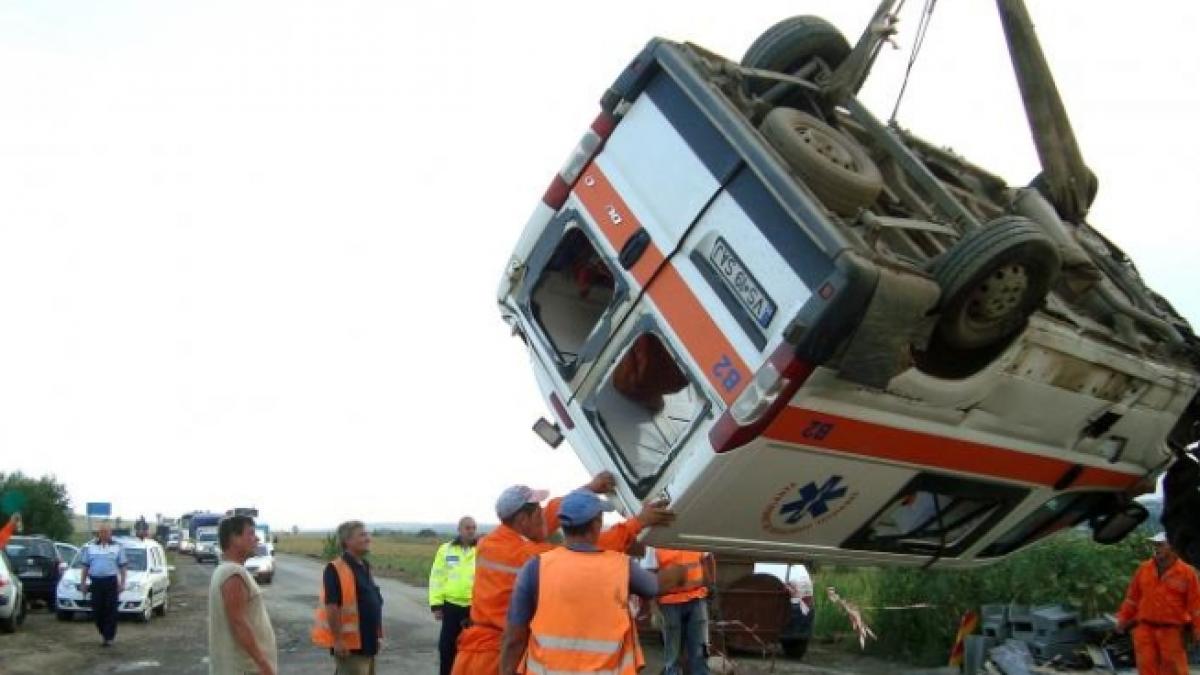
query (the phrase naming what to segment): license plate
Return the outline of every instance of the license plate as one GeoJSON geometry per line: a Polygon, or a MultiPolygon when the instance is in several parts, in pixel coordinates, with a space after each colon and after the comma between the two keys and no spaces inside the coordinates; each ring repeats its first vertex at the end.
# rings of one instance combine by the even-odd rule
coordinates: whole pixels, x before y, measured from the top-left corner
{"type": "Polygon", "coordinates": [[[33,569],[27,569],[22,572],[17,576],[24,578],[42,578],[45,576],[44,572],[40,569],[35,568],[33,569]]]}
{"type": "Polygon", "coordinates": [[[765,329],[771,321],[777,310],[776,304],[770,298],[723,238],[717,238],[710,252],[709,259],[722,281],[760,326],[765,329]]]}

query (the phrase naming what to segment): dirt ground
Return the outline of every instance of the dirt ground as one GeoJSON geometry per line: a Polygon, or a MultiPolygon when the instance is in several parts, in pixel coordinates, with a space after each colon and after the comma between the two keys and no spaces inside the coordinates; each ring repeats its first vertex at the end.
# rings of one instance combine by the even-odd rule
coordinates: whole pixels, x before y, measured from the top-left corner
{"type": "MultiPolygon", "coordinates": [[[[115,646],[103,649],[93,624],[84,617],[61,623],[46,608],[33,610],[21,630],[16,635],[0,635],[0,675],[91,675],[140,672],[197,675],[207,673],[207,620],[206,595],[212,564],[199,565],[186,558],[177,561],[169,614],[144,625],[133,620],[121,620],[115,646]]],[[[322,565],[304,557],[280,555],[273,583],[264,587],[270,613],[277,635],[281,673],[330,673],[333,665],[328,655],[310,645],[308,635],[322,565]]],[[[390,579],[380,579],[385,598],[385,630],[389,639],[378,661],[378,673],[432,675],[437,672],[437,625],[429,616],[424,590],[390,579]]],[[[748,655],[734,655],[741,675],[776,673],[783,675],[946,675],[956,671],[907,669],[884,661],[863,657],[814,643],[803,660],[763,659],[748,655]]],[[[661,672],[661,650],[650,640],[646,645],[648,665],[645,674],[661,672]]]]}

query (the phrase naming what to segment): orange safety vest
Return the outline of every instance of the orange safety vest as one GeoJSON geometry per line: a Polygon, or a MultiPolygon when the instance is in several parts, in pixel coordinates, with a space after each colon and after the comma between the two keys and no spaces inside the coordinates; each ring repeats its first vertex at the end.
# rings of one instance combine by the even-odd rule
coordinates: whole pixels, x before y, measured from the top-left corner
{"type": "MultiPolygon", "coordinates": [[[[340,557],[331,562],[337,574],[342,597],[340,612],[340,631],[345,647],[351,650],[362,648],[357,601],[357,592],[354,573],[347,562],[340,557]]],[[[334,635],[327,616],[324,584],[322,584],[318,605],[315,611],[314,624],[311,633],[311,638],[314,644],[321,647],[332,648],[334,644],[334,635]]]]}
{"type": "Polygon", "coordinates": [[[530,637],[521,671],[530,675],[571,675],[575,673],[604,673],[610,675],[635,675],[644,662],[629,608],[629,559],[626,555],[609,551],[578,552],[560,548],[540,555],[537,608],[530,624],[530,637]]]}
{"type": "Polygon", "coordinates": [[[660,595],[656,600],[661,604],[681,604],[697,599],[702,599],[708,597],[708,590],[705,584],[703,566],[703,560],[706,554],[701,552],[655,548],[656,559],[659,569],[674,565],[683,566],[686,570],[686,577],[682,586],[660,595]]]}

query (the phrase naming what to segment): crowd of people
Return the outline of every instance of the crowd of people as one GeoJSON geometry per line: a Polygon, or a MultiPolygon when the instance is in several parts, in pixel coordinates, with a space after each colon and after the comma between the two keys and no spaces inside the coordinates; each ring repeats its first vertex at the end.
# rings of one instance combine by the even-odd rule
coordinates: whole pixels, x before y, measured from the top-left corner
{"type": "MultiPolygon", "coordinates": [[[[439,666],[441,675],[488,675],[521,673],[598,672],[632,675],[644,664],[631,607],[631,596],[660,603],[669,675],[676,675],[685,657],[694,675],[706,675],[703,650],[706,636],[704,601],[714,574],[701,553],[649,549],[641,552],[641,563],[627,553],[638,548],[636,537],[643,528],[669,524],[675,516],[663,503],[647,504],[636,516],[605,529],[603,516],[614,508],[602,495],[614,489],[613,476],[603,472],[583,487],[553,500],[546,491],[515,484],[502,492],[494,508],[501,525],[480,539],[472,517],[459,520],[457,537],[439,547],[430,572],[429,600],[432,617],[441,623],[439,666]],[[561,528],[564,541],[561,546],[548,541],[561,528]]],[[[218,536],[223,558],[212,575],[209,593],[209,672],[272,675],[278,672],[276,640],[260,589],[243,565],[256,548],[254,521],[246,516],[231,516],[221,521],[218,536]]],[[[311,637],[314,644],[329,651],[339,675],[373,675],[384,634],[383,597],[367,559],[372,539],[362,521],[349,521],[337,526],[336,535],[342,554],[325,566],[311,637]]]]}

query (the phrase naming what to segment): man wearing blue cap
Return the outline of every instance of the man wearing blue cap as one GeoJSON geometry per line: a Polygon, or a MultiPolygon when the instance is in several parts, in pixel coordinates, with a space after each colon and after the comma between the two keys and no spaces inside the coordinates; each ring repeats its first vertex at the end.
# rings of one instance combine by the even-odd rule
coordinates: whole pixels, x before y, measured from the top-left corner
{"type": "MultiPolygon", "coordinates": [[[[554,545],[544,540],[560,526],[559,513],[565,498],[552,499],[543,509],[542,504],[549,492],[515,484],[503,491],[496,503],[496,513],[502,524],[478,542],[476,557],[476,570],[472,592],[470,626],[462,632],[458,640],[452,675],[495,675],[498,670],[510,599],[519,573],[523,565],[540,554],[555,549],[554,545]]],[[[616,525],[598,536],[599,548],[614,551],[626,551],[642,528],[669,524],[675,516],[664,504],[647,504],[636,517],[616,525]]],[[[581,490],[594,494],[611,491],[616,483],[611,474],[602,471],[581,490]]]]}
{"type": "Polygon", "coordinates": [[[562,499],[558,515],[565,537],[565,546],[541,554],[525,563],[519,574],[508,611],[501,657],[500,675],[510,675],[517,672],[611,672],[620,675],[633,675],[644,664],[629,606],[629,597],[632,593],[647,599],[683,583],[685,572],[681,566],[666,567],[655,575],[645,570],[625,554],[601,549],[597,546],[603,526],[603,514],[615,508],[592,491],[576,490],[562,499]]]}

